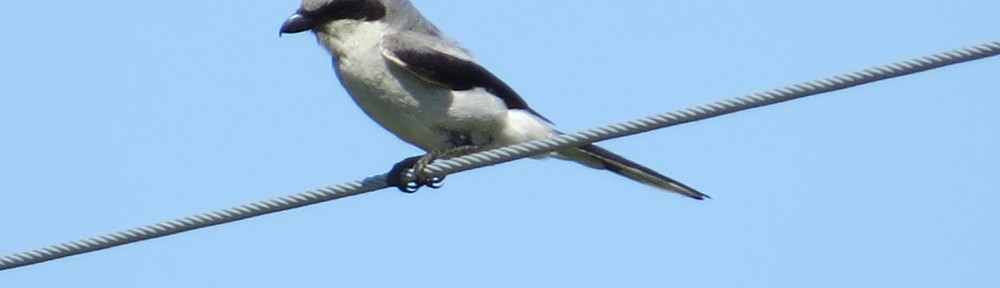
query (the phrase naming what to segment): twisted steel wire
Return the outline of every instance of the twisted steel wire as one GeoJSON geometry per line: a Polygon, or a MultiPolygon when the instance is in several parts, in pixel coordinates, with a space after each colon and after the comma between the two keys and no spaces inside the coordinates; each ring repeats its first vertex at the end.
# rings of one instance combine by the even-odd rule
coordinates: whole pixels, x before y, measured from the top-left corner
{"type": "MultiPolygon", "coordinates": [[[[876,67],[845,74],[806,82],[772,90],[724,100],[708,104],[596,128],[576,133],[504,147],[437,162],[427,167],[427,172],[432,175],[445,175],[506,162],[569,147],[647,132],[653,130],[819,94],[843,89],[896,77],[917,73],[949,65],[976,60],[1000,54],[1000,40],[876,67]]],[[[369,192],[386,188],[387,174],[380,174],[363,179],[276,198],[121,231],[0,257],[0,271],[151,239],[268,214],[369,192]]]]}

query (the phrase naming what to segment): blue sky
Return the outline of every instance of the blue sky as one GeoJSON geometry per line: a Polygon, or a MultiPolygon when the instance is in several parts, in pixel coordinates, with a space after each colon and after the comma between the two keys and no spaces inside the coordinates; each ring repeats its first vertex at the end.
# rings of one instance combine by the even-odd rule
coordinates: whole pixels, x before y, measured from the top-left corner
{"type": "MultiPolygon", "coordinates": [[[[555,160],[526,160],[450,176],[442,188],[409,195],[385,190],[300,209],[8,271],[0,272],[0,287],[555,287],[995,287],[1000,284],[1000,196],[998,192],[1000,59],[988,59],[600,144],[714,196],[701,202],[658,191],[606,173],[555,160]]],[[[337,83],[327,55],[308,34],[277,36],[279,24],[298,7],[298,1],[17,1],[0,2],[0,24],[7,29],[0,65],[0,249],[3,255],[384,173],[396,161],[421,152],[386,133],[362,114],[337,83]]],[[[471,49],[479,60],[565,131],[575,131],[1000,38],[1000,1],[871,1],[856,7],[842,1],[651,1],[601,2],[516,0],[512,1],[420,1],[415,4],[445,32],[471,49]]]]}

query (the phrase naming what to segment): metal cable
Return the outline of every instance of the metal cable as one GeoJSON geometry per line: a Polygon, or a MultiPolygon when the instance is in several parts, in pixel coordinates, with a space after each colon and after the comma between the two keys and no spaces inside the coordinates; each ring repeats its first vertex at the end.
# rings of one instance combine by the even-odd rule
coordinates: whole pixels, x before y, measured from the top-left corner
{"type": "MultiPolygon", "coordinates": [[[[1000,40],[914,59],[871,68],[841,75],[797,84],[769,91],[761,92],[694,107],[556,137],[509,146],[436,162],[427,168],[427,172],[433,175],[445,175],[506,162],[569,147],[647,132],[652,130],[709,118],[786,101],[920,72],[963,62],[976,60],[1000,54],[1000,40]]],[[[0,257],[0,271],[146,240],[305,206],[386,188],[386,173],[351,182],[258,202],[121,231],[105,235],[55,245],[31,251],[0,257]]]]}

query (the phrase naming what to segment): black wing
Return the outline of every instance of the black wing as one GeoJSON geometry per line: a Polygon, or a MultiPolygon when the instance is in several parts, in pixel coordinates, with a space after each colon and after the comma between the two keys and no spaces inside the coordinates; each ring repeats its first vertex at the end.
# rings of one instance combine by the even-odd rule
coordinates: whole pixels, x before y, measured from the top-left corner
{"type": "MultiPolygon", "coordinates": [[[[434,45],[431,39],[424,39],[411,35],[396,34],[387,36],[383,39],[382,52],[392,61],[423,79],[449,88],[456,91],[464,91],[479,87],[500,98],[508,109],[520,109],[528,111],[540,118],[549,121],[528,106],[526,102],[509,86],[485,68],[470,60],[446,53],[447,50],[462,51],[461,48],[451,45],[434,45]]],[[[445,44],[454,44],[449,42],[445,44]]]]}

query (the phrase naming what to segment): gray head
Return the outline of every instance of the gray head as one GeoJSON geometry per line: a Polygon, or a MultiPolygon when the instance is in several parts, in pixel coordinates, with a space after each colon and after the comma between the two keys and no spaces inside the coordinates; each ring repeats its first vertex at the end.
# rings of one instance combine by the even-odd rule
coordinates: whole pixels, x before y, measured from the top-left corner
{"type": "Polygon", "coordinates": [[[365,22],[380,21],[395,26],[400,29],[435,34],[439,34],[438,30],[418,12],[408,0],[303,0],[299,9],[285,21],[281,28],[280,33],[297,33],[309,30],[317,31],[330,23],[341,21],[365,22]]]}

